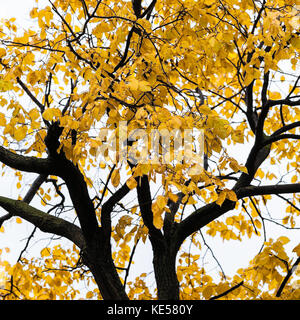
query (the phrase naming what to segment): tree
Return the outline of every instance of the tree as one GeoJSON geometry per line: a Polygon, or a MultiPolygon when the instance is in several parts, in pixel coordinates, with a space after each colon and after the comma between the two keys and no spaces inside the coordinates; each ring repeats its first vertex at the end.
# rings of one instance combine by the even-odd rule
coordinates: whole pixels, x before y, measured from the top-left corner
{"type": "Polygon", "coordinates": [[[297,67],[300,46],[299,33],[299,8],[294,0],[218,0],[184,1],[170,0],[134,1],[92,0],[51,0],[46,8],[34,7],[30,13],[34,26],[23,32],[14,19],[3,21],[0,31],[1,144],[0,157],[3,167],[14,171],[18,178],[16,198],[0,196],[0,206],[5,210],[0,219],[3,233],[6,221],[17,218],[16,222],[27,221],[35,227],[15,265],[2,261],[7,278],[0,292],[2,299],[74,299],[78,292],[74,284],[82,278],[90,276],[98,288],[87,293],[87,298],[120,299],[300,299],[300,289],[295,281],[300,257],[299,245],[286,252],[285,245],[291,240],[285,234],[276,239],[267,239],[267,228],[275,224],[296,231],[299,218],[299,127],[299,73],[297,67]],[[217,236],[224,240],[243,241],[248,236],[263,240],[264,244],[247,268],[240,268],[232,279],[221,272],[220,277],[212,277],[199,260],[203,255],[207,237],[217,236]],[[149,134],[156,130],[187,132],[203,132],[204,166],[196,146],[190,148],[188,160],[179,158],[174,135],[168,135],[170,147],[166,149],[162,137],[158,141],[157,164],[148,157],[143,161],[134,161],[145,153],[139,144],[142,132],[149,134]],[[147,274],[137,274],[135,281],[127,281],[135,257],[136,247],[151,244],[156,290],[146,285],[147,274]],[[37,230],[66,239],[74,245],[66,249],[59,245],[44,247],[40,257],[24,258],[29,243],[37,230]],[[277,217],[267,211],[271,204],[285,203],[286,212],[277,217]],[[125,123],[127,132],[136,133],[134,139],[123,139],[121,124],[125,123]],[[32,204],[34,196],[41,198],[41,206],[32,204]],[[244,150],[243,163],[236,156],[240,149],[244,150]],[[29,189],[23,194],[27,179],[32,179],[29,189]]]}

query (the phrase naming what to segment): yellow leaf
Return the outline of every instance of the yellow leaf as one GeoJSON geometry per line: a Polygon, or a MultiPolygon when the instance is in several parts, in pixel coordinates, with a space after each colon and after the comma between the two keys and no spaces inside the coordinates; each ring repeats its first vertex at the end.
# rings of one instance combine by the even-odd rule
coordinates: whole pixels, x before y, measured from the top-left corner
{"type": "Polygon", "coordinates": [[[290,240],[289,238],[285,236],[282,236],[278,238],[278,242],[279,240],[282,244],[286,244],[291,241],[290,240]]]}
{"type": "Polygon", "coordinates": [[[282,220],[283,225],[284,224],[287,224],[290,218],[290,216],[285,216],[282,220]]]}
{"type": "Polygon", "coordinates": [[[156,202],[152,204],[153,219],[153,223],[156,228],[158,229],[162,228],[163,224],[162,214],[163,210],[159,208],[157,201],[156,202]]]}
{"type": "Polygon", "coordinates": [[[297,176],[298,175],[294,175],[291,180],[292,183],[296,183],[298,179],[297,176]]]}
{"type": "Polygon", "coordinates": [[[135,91],[138,90],[139,85],[139,81],[137,79],[133,78],[133,80],[132,78],[128,85],[130,89],[135,91]]]}
{"type": "Polygon", "coordinates": [[[114,187],[117,187],[119,185],[120,181],[120,176],[119,169],[115,169],[117,170],[114,170],[111,177],[111,181],[114,187]]]}
{"type": "Polygon", "coordinates": [[[100,164],[100,168],[103,169],[107,166],[106,165],[105,162],[101,161],[100,164]]]}
{"type": "Polygon", "coordinates": [[[234,130],[231,135],[233,141],[237,143],[244,143],[244,133],[240,130],[234,130]]]}
{"type": "Polygon", "coordinates": [[[265,174],[262,170],[263,169],[259,168],[256,173],[256,175],[258,175],[262,180],[264,178],[265,174]]]}
{"type": "Polygon", "coordinates": [[[142,81],[140,81],[139,84],[139,90],[143,91],[144,92],[150,91],[151,90],[151,86],[150,86],[149,82],[148,82],[144,80],[142,81]]]}
{"type": "Polygon", "coordinates": [[[0,80],[0,92],[5,92],[11,90],[13,87],[12,83],[10,81],[0,80]]]}
{"type": "Polygon", "coordinates": [[[50,252],[49,248],[45,248],[41,250],[41,256],[44,257],[50,256],[50,252]]]}
{"type": "Polygon", "coordinates": [[[288,21],[291,26],[295,29],[298,29],[299,27],[299,25],[300,21],[299,16],[295,16],[292,18],[288,20],[290,21],[288,21]]]}
{"type": "Polygon", "coordinates": [[[274,100],[278,100],[281,99],[281,94],[278,92],[271,92],[269,96],[270,98],[270,99],[274,100]]]}
{"type": "Polygon", "coordinates": [[[212,296],[213,292],[213,290],[211,286],[206,286],[203,291],[202,293],[204,298],[207,300],[208,299],[212,296]]]}
{"type": "Polygon", "coordinates": [[[15,130],[14,133],[14,137],[17,141],[21,141],[22,140],[26,137],[27,131],[27,127],[25,126],[21,126],[15,130]]]}
{"type": "Polygon", "coordinates": [[[240,171],[244,172],[244,173],[248,174],[248,171],[246,167],[244,166],[239,166],[240,171]]]}
{"type": "Polygon", "coordinates": [[[34,85],[38,80],[38,75],[37,71],[34,71],[30,72],[27,76],[27,81],[32,85],[34,85]]]}
{"type": "Polygon", "coordinates": [[[89,299],[93,298],[94,295],[92,291],[90,291],[86,294],[86,298],[89,299]]]}
{"type": "Polygon", "coordinates": [[[292,251],[295,252],[300,258],[300,242],[292,251]]]}
{"type": "Polygon", "coordinates": [[[6,126],[6,119],[4,114],[2,113],[0,113],[0,126],[6,126]]]}
{"type": "Polygon", "coordinates": [[[39,116],[40,114],[38,110],[36,109],[32,109],[31,111],[30,109],[29,115],[32,120],[36,120],[39,116]]]}
{"type": "Polygon", "coordinates": [[[60,117],[61,115],[61,111],[59,109],[55,108],[49,108],[43,112],[43,118],[48,121],[52,121],[54,117],[60,117]]]}
{"type": "Polygon", "coordinates": [[[298,37],[294,37],[291,39],[291,43],[294,48],[299,49],[300,49],[300,38],[298,37]]]}
{"type": "Polygon", "coordinates": [[[230,200],[235,202],[238,201],[237,197],[234,191],[230,190],[229,189],[226,193],[226,197],[230,200]]]}
{"type": "Polygon", "coordinates": [[[153,222],[154,226],[158,229],[161,229],[163,226],[163,220],[161,214],[157,214],[153,216],[153,222]]]}
{"type": "Polygon", "coordinates": [[[223,190],[219,195],[217,200],[216,203],[217,204],[220,206],[222,205],[226,198],[226,191],[223,190]]]}
{"type": "Polygon", "coordinates": [[[132,177],[130,177],[127,181],[126,183],[129,188],[130,189],[134,189],[137,185],[137,181],[132,177]]]}
{"type": "Polygon", "coordinates": [[[255,219],[254,222],[255,226],[259,229],[260,229],[262,225],[260,221],[257,219],[255,219]]]}
{"type": "Polygon", "coordinates": [[[156,202],[158,206],[160,209],[164,209],[167,203],[167,201],[166,197],[160,195],[157,197],[157,201],[156,202]]]}
{"type": "Polygon", "coordinates": [[[239,166],[237,162],[237,161],[232,159],[229,164],[230,168],[236,172],[240,171],[239,170],[239,166]]]}
{"type": "Polygon", "coordinates": [[[4,48],[0,48],[0,58],[1,58],[6,55],[6,50],[4,48]]]}
{"type": "Polygon", "coordinates": [[[198,108],[200,113],[204,115],[208,115],[212,113],[212,111],[208,106],[204,105],[203,105],[198,108]]]}
{"type": "Polygon", "coordinates": [[[148,81],[142,80],[140,81],[134,78],[132,79],[131,79],[128,85],[130,89],[135,91],[139,90],[145,92],[150,91],[151,89],[151,87],[148,81]]]}
{"type": "Polygon", "coordinates": [[[22,223],[22,219],[18,217],[16,219],[16,223],[21,224],[22,223]]]}

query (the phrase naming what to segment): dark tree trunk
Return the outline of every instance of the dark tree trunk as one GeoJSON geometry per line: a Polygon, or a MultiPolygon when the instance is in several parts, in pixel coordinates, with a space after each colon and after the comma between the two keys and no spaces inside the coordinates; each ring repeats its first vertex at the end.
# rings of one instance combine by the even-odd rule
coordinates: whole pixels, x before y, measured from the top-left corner
{"type": "Polygon", "coordinates": [[[174,254],[172,251],[172,246],[169,246],[165,240],[164,245],[154,246],[153,249],[153,261],[155,277],[157,286],[158,294],[158,300],[179,300],[179,284],[176,272],[176,251],[174,254]]]}
{"type": "Polygon", "coordinates": [[[90,244],[86,249],[83,254],[83,261],[87,266],[93,275],[102,296],[103,300],[129,300],[124,287],[120,279],[115,267],[111,254],[111,250],[110,246],[104,246],[101,240],[103,237],[101,230],[99,230],[99,239],[95,239],[93,245],[90,244]]]}

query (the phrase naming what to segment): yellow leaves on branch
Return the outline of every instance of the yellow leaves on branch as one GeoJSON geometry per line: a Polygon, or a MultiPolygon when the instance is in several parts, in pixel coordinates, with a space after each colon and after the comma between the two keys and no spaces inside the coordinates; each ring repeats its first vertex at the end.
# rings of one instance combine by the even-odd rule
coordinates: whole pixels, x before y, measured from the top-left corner
{"type": "Polygon", "coordinates": [[[125,228],[131,225],[133,219],[134,218],[128,215],[123,215],[119,220],[114,229],[114,231],[116,235],[114,238],[115,238],[115,240],[121,239],[124,237],[125,233],[125,228]]]}
{"type": "Polygon", "coordinates": [[[239,164],[238,163],[235,159],[231,158],[230,159],[229,165],[231,169],[235,172],[241,171],[247,174],[248,172],[247,168],[246,167],[239,164]]]}
{"type": "Polygon", "coordinates": [[[237,202],[238,200],[236,195],[234,191],[233,190],[225,189],[223,190],[222,190],[218,196],[218,200],[217,198],[216,203],[220,206],[222,206],[223,202],[227,199],[231,201],[237,202]]]}
{"type": "Polygon", "coordinates": [[[136,78],[132,78],[128,84],[128,86],[131,90],[135,91],[139,91],[146,92],[151,90],[151,86],[150,86],[149,82],[148,82],[144,80],[137,80],[136,78]]]}

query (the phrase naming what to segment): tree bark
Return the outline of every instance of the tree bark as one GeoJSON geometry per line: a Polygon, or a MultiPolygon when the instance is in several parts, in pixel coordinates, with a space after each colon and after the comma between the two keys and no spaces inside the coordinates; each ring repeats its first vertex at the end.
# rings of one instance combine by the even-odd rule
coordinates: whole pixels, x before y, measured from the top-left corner
{"type": "Polygon", "coordinates": [[[166,243],[162,246],[154,247],[153,254],[153,263],[158,293],[158,300],[179,300],[179,284],[176,272],[176,256],[177,252],[172,250],[173,246],[171,246],[166,243]]]}
{"type": "Polygon", "coordinates": [[[111,248],[109,247],[103,248],[104,239],[103,238],[103,233],[101,229],[99,229],[98,236],[94,243],[89,245],[83,253],[83,262],[89,269],[93,275],[101,294],[102,298],[105,300],[129,300],[124,287],[120,279],[115,267],[111,254],[111,248]]]}

